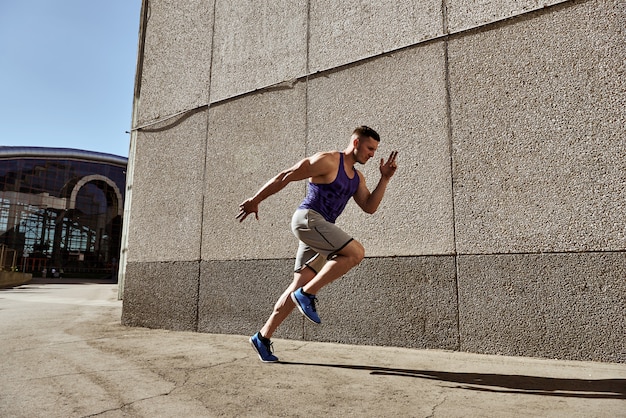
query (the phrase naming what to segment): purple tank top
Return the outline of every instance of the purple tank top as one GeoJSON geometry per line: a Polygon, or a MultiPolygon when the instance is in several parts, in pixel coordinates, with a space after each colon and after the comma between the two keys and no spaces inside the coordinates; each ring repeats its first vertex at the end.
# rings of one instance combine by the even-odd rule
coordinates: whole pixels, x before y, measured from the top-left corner
{"type": "Polygon", "coordinates": [[[355,194],[358,188],[360,180],[357,171],[352,179],[348,177],[344,169],[344,155],[340,151],[340,161],[337,175],[334,181],[328,184],[320,184],[309,182],[307,194],[305,198],[297,209],[311,209],[321,214],[328,222],[335,223],[337,217],[341,214],[350,198],[355,194]]]}

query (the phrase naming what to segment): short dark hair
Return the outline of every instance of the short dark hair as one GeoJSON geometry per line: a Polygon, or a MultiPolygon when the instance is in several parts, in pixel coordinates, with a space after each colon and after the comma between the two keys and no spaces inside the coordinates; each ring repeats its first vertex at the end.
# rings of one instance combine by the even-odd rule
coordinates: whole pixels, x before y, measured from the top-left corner
{"type": "Polygon", "coordinates": [[[378,133],[373,129],[367,126],[363,125],[358,127],[353,131],[353,134],[355,134],[359,137],[370,137],[378,142],[380,142],[380,137],[378,133]]]}

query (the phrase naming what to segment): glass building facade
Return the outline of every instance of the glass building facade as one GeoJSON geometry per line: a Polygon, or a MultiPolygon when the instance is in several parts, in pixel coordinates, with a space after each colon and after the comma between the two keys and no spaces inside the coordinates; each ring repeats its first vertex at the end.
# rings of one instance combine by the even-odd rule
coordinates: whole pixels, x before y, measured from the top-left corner
{"type": "Polygon", "coordinates": [[[3,269],[11,268],[32,273],[36,276],[43,272],[47,274],[91,274],[112,275],[116,277],[120,250],[127,158],[107,154],[69,149],[28,147],[0,147],[0,243],[17,253],[15,266],[2,266],[3,269]]]}

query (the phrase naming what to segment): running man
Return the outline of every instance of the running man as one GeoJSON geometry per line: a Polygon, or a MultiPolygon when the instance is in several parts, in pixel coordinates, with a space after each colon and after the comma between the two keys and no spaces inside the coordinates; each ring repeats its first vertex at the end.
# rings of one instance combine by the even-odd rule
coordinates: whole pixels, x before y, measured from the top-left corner
{"type": "Polygon", "coordinates": [[[360,126],[354,130],[347,148],[343,151],[322,152],[306,158],[272,178],[251,198],[240,204],[240,211],[237,217],[241,223],[249,215],[253,213],[258,221],[259,204],[270,196],[281,191],[288,183],[309,179],[307,195],[293,215],[291,224],[292,232],[300,240],[295,263],[294,279],[275,304],[273,311],[263,328],[249,339],[262,362],[275,362],[279,359],[273,354],[270,339],[275,331],[295,307],[308,319],[317,324],[321,323],[315,307],[316,296],[323,287],[342,276],[364,259],[365,251],[361,244],[334,224],[351,197],[365,213],[373,214],[378,208],[389,181],[397,169],[397,151],[393,151],[386,162],[381,158],[380,167],[381,178],[372,193],[368,190],[363,174],[354,167],[356,163],[364,164],[373,157],[380,143],[379,134],[367,126],[360,126]]]}

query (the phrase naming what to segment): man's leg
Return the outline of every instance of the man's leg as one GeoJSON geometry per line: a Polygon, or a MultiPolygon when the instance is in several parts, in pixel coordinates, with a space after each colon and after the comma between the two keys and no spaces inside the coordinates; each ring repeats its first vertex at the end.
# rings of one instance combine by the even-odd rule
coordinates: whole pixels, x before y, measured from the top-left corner
{"type": "Polygon", "coordinates": [[[274,306],[274,310],[261,330],[250,338],[249,340],[262,362],[274,362],[279,361],[277,357],[273,355],[270,338],[278,327],[286,318],[295,307],[294,303],[290,298],[290,294],[296,289],[304,285],[315,276],[315,271],[308,267],[304,267],[300,272],[295,272],[293,281],[280,297],[274,306]]]}
{"type": "Polygon", "coordinates": [[[302,286],[304,292],[312,295],[316,295],[320,289],[343,275],[362,261],[365,254],[365,249],[358,241],[353,240],[335,255],[336,256],[329,260],[327,262],[318,274],[314,278],[310,279],[302,286]]]}
{"type": "Polygon", "coordinates": [[[276,303],[273,311],[265,324],[260,331],[262,336],[269,339],[278,327],[287,317],[295,307],[294,302],[290,299],[290,294],[299,288],[307,284],[312,279],[315,277],[315,271],[308,267],[304,267],[300,272],[295,272],[293,281],[280,297],[276,303]]]}
{"type": "Polygon", "coordinates": [[[329,260],[315,277],[302,287],[297,289],[290,296],[300,312],[308,319],[317,324],[322,323],[317,313],[315,304],[317,292],[326,285],[339,278],[361,262],[364,257],[364,247],[358,242],[353,240],[348,244],[329,260]]]}

